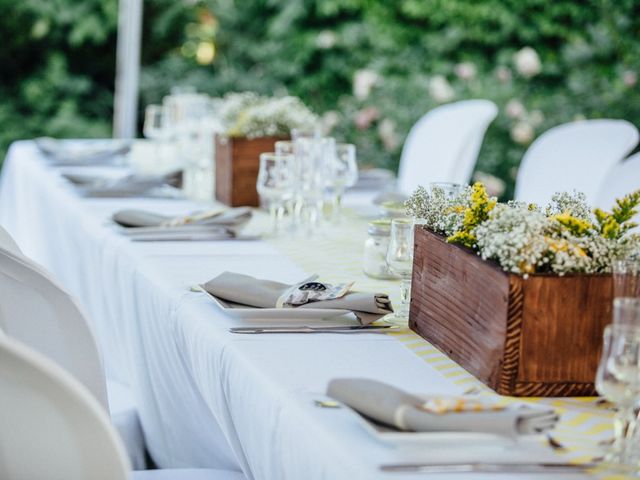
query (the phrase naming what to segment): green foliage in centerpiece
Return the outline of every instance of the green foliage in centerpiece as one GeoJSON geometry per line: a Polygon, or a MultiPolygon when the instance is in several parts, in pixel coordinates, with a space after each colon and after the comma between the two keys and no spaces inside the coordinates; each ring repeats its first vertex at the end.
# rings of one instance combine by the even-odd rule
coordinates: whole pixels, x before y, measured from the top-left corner
{"type": "Polygon", "coordinates": [[[225,96],[221,104],[220,113],[223,128],[228,136],[235,137],[257,138],[262,137],[289,136],[291,130],[296,128],[305,129],[312,128],[317,122],[317,117],[299,98],[290,96],[278,97],[272,97],[262,96],[252,92],[244,92],[242,93],[230,93],[225,96]]]}
{"type": "Polygon", "coordinates": [[[496,199],[489,197],[483,184],[477,183],[453,197],[448,197],[442,189],[435,187],[430,192],[420,186],[405,204],[408,214],[416,218],[428,228],[447,237],[448,242],[457,243],[476,250],[482,258],[498,262],[505,271],[526,276],[535,273],[553,273],[561,275],[569,273],[605,273],[610,271],[612,262],[617,259],[632,255],[640,255],[640,235],[630,231],[638,225],[632,221],[640,206],[640,189],[617,200],[611,212],[589,208],[583,193],[556,193],[547,207],[517,202],[497,203],[496,199]]]}

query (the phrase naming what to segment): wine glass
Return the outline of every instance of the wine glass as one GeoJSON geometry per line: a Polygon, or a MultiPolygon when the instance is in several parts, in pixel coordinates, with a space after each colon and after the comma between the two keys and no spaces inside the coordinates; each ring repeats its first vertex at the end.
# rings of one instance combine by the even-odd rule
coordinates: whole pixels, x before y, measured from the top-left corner
{"type": "Polygon", "coordinates": [[[408,322],[410,302],[414,243],[413,239],[414,229],[414,223],[412,219],[406,218],[394,218],[391,222],[391,232],[389,246],[387,251],[386,260],[390,271],[401,278],[400,292],[401,302],[394,313],[385,316],[384,320],[390,324],[406,326],[408,322]]]}
{"type": "Polygon", "coordinates": [[[354,144],[335,144],[335,148],[329,151],[327,161],[328,165],[327,189],[331,195],[332,219],[335,223],[339,222],[341,214],[341,209],[342,197],[347,188],[352,187],[357,182],[358,176],[358,169],[356,159],[356,149],[354,144]]]}
{"type": "Polygon", "coordinates": [[[282,220],[284,213],[284,206],[293,194],[293,171],[292,169],[293,157],[290,155],[279,154],[270,152],[260,154],[260,165],[256,185],[257,190],[261,198],[268,206],[270,212],[272,233],[276,235],[280,232],[282,220]]]}
{"type": "Polygon", "coordinates": [[[635,419],[634,410],[640,391],[640,328],[634,326],[613,324],[605,327],[602,357],[596,375],[596,389],[605,399],[618,406],[614,420],[614,442],[606,456],[607,461],[615,463],[626,463],[632,453],[628,439],[632,434],[632,428],[635,419]]]}

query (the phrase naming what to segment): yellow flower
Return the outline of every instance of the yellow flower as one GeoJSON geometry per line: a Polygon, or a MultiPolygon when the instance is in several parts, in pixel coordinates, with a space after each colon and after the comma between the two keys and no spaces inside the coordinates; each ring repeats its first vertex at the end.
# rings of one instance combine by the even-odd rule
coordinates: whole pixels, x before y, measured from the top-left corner
{"type": "Polygon", "coordinates": [[[563,213],[555,215],[551,218],[555,220],[575,235],[582,236],[588,233],[593,227],[591,223],[587,221],[573,216],[567,212],[563,212],[563,213]]]}

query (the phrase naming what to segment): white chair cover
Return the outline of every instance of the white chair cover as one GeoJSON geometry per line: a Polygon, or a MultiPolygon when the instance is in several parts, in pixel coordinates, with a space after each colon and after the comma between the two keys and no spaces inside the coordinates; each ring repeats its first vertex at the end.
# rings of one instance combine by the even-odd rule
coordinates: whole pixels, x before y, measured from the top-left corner
{"type": "Polygon", "coordinates": [[[65,371],[46,358],[18,342],[5,337],[0,337],[0,430],[0,449],[2,456],[0,463],[0,479],[51,479],[56,478],[68,480],[126,480],[129,469],[125,452],[103,409],[90,392],[65,371]]]}
{"type": "Polygon", "coordinates": [[[603,119],[582,121],[564,124],[550,129],[535,140],[524,155],[517,176],[515,195],[516,200],[538,203],[543,206],[547,204],[555,192],[576,190],[585,193],[588,202],[592,204],[596,201],[596,197],[603,178],[612,167],[623,159],[638,143],[639,134],[635,126],[624,120],[603,119]]]}
{"type": "Polygon", "coordinates": [[[609,211],[614,206],[615,200],[640,188],[640,153],[636,153],[623,161],[614,165],[603,179],[598,192],[595,204],[596,206],[609,211]]]}
{"type": "Polygon", "coordinates": [[[418,120],[409,133],[402,150],[398,176],[398,189],[405,194],[410,194],[420,185],[425,185],[431,182],[450,182],[466,184],[470,181],[478,154],[487,128],[496,116],[498,109],[493,102],[486,100],[467,100],[444,105],[431,110],[418,120]]]}
{"type": "Polygon", "coordinates": [[[67,372],[48,359],[19,342],[0,334],[0,435],[0,478],[9,480],[38,479],[95,480],[245,480],[241,472],[201,469],[187,469],[142,471],[129,473],[129,467],[124,449],[104,410],[88,390],[67,372]]]}
{"type": "Polygon", "coordinates": [[[22,253],[19,247],[11,235],[0,225],[0,248],[6,249],[15,254],[20,254],[22,253]]]}
{"type": "Polygon", "coordinates": [[[68,371],[83,384],[98,400],[106,409],[108,405],[104,374],[97,345],[79,305],[46,271],[25,257],[0,248],[0,327],[8,336],[21,341],[53,360],[68,371]]]}

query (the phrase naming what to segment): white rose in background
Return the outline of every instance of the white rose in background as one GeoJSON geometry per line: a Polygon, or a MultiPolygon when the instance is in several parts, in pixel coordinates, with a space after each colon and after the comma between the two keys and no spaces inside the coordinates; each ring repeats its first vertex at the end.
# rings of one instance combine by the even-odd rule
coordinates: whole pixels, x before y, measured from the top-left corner
{"type": "Polygon", "coordinates": [[[519,119],[526,115],[526,110],[523,104],[517,99],[510,99],[505,106],[505,114],[510,118],[515,119],[519,119]]]}
{"type": "Polygon", "coordinates": [[[544,121],[545,118],[543,112],[537,109],[532,111],[531,112],[529,116],[529,121],[534,128],[541,126],[544,121]]]}
{"type": "Polygon", "coordinates": [[[354,75],[353,86],[353,92],[355,97],[359,100],[364,100],[368,98],[372,89],[380,79],[379,75],[373,70],[357,70],[354,75]]]}
{"type": "Polygon", "coordinates": [[[337,35],[333,31],[329,30],[322,30],[316,38],[316,46],[321,49],[331,49],[336,45],[337,41],[337,35]]]}
{"type": "Polygon", "coordinates": [[[488,173],[479,171],[474,174],[474,182],[481,182],[485,185],[487,192],[490,196],[500,197],[504,193],[506,186],[504,181],[497,177],[488,173]]]}
{"type": "Polygon", "coordinates": [[[396,126],[392,120],[385,118],[379,123],[378,128],[378,134],[380,138],[383,143],[385,150],[390,152],[395,150],[400,144],[400,140],[395,130],[396,126]]]}
{"type": "Polygon", "coordinates": [[[440,103],[444,103],[453,100],[455,93],[452,87],[445,77],[441,75],[438,75],[431,77],[428,86],[428,90],[431,97],[436,101],[440,103]]]}
{"type": "Polygon", "coordinates": [[[331,110],[324,113],[321,118],[321,127],[324,135],[329,135],[332,131],[340,122],[341,117],[339,112],[331,110]]]}
{"type": "Polygon", "coordinates": [[[519,121],[511,128],[510,135],[513,141],[521,145],[528,145],[534,140],[535,132],[533,127],[529,122],[519,121]]]}
{"type": "Polygon", "coordinates": [[[536,51],[530,47],[525,47],[514,54],[514,63],[517,71],[525,78],[530,78],[540,73],[542,69],[541,61],[536,51]]]}
{"type": "Polygon", "coordinates": [[[503,66],[500,66],[496,68],[495,73],[496,77],[500,83],[506,84],[506,83],[510,82],[512,78],[512,74],[511,70],[507,67],[503,66]]]}
{"type": "Polygon", "coordinates": [[[457,77],[463,80],[468,81],[473,79],[476,77],[477,71],[476,67],[473,63],[469,62],[463,62],[458,64],[454,67],[454,71],[457,77]]]}

